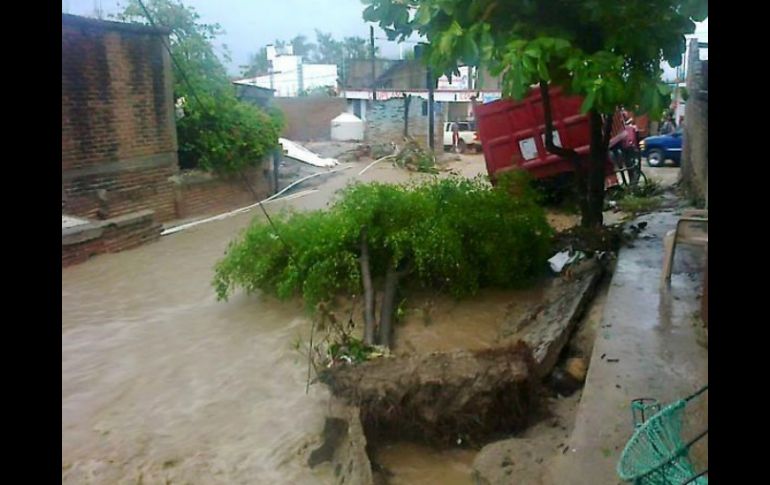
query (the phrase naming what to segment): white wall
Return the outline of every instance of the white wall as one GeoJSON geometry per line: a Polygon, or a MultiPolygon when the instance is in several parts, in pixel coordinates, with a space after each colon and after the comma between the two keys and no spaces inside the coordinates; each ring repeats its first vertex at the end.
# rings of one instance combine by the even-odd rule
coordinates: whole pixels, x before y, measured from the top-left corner
{"type": "Polygon", "coordinates": [[[272,80],[270,75],[258,76],[250,81],[257,86],[275,90],[275,97],[293,97],[298,96],[300,89],[300,69],[302,69],[302,85],[305,90],[326,86],[337,86],[337,66],[322,64],[302,64],[301,56],[278,56],[273,59],[273,69],[272,80]]]}

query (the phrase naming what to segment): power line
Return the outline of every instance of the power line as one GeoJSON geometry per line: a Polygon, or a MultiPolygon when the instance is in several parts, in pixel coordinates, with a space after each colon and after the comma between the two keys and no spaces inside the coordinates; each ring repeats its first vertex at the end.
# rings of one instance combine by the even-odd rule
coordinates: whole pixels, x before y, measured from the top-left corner
{"type": "MultiPolygon", "coordinates": [[[[265,216],[274,232],[286,249],[289,259],[296,265],[292,249],[281,236],[275,225],[266,210],[264,206],[251,185],[243,174],[239,169],[239,174],[254,197],[258,200],[258,204],[265,216]]],[[[203,111],[207,111],[205,107],[198,97],[195,89],[188,79],[184,70],[179,64],[171,50],[170,46],[163,37],[163,43],[170,57],[182,76],[183,80],[190,90],[193,97],[203,111]]],[[[156,27],[154,20],[142,0],[138,0],[138,2],[148,20],[153,27],[156,27]]],[[[216,135],[226,147],[227,143],[222,136],[220,132],[215,131],[216,135]]]]}

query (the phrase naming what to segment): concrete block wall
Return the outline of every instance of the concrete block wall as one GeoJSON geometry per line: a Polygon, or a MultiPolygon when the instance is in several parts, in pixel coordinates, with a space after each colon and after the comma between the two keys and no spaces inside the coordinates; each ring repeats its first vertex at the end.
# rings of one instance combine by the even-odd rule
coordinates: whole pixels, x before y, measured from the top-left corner
{"type": "MultiPolygon", "coordinates": [[[[403,141],[405,102],[403,98],[394,98],[390,100],[370,102],[367,112],[365,128],[365,138],[367,143],[374,144],[394,142],[400,145],[403,141]]],[[[428,116],[423,114],[423,103],[428,102],[418,97],[412,97],[409,103],[409,135],[421,144],[427,147],[428,140],[429,120],[428,116]]],[[[437,102],[434,114],[435,118],[434,129],[435,148],[438,152],[442,146],[442,139],[443,111],[437,102]]]]}
{"type": "Polygon", "coordinates": [[[103,21],[62,14],[62,184],[63,212],[75,215],[103,219],[122,215],[135,210],[153,209],[159,221],[174,219],[174,192],[169,177],[178,171],[172,78],[170,58],[162,43],[168,37],[168,31],[143,26],[103,21]]]}

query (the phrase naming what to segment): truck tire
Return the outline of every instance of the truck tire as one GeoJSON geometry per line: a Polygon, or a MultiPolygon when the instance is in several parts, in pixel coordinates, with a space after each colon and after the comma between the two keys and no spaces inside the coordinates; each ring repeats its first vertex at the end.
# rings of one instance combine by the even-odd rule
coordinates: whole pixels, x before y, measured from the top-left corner
{"type": "Polygon", "coordinates": [[[661,167],[665,165],[665,156],[663,151],[658,149],[650,150],[647,156],[647,162],[650,167],[661,167]]]}

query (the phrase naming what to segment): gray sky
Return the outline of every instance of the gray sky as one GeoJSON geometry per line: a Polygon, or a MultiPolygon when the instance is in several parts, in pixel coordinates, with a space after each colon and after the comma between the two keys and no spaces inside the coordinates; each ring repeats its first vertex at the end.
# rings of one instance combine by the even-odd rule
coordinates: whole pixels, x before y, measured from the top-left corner
{"type": "MultiPolygon", "coordinates": [[[[332,33],[337,40],[347,36],[369,37],[369,25],[362,20],[362,13],[365,6],[360,0],[183,0],[184,4],[195,8],[204,22],[220,24],[226,33],[219,40],[228,46],[233,60],[227,68],[233,75],[239,72],[238,66],[246,63],[250,54],[277,39],[288,40],[299,34],[305,34],[311,42],[315,42],[315,29],[332,33]]],[[[92,16],[100,6],[105,15],[119,11],[120,0],[62,0],[62,11],[77,15],[92,16]]],[[[375,43],[385,57],[398,58],[400,49],[397,43],[385,41],[385,33],[375,27],[375,43]]],[[[696,33],[701,40],[708,40],[708,19],[697,27],[696,33]]],[[[403,44],[403,50],[411,49],[413,44],[403,44]]]]}
{"type": "MultiPolygon", "coordinates": [[[[246,63],[249,54],[257,51],[261,47],[278,39],[287,40],[299,34],[305,34],[311,42],[315,42],[315,29],[332,33],[337,40],[347,36],[369,37],[369,25],[361,18],[365,5],[359,0],[183,0],[184,4],[195,8],[204,22],[220,24],[226,33],[219,40],[228,46],[233,62],[227,67],[233,74],[239,71],[238,66],[246,63]]],[[[62,0],[62,11],[76,15],[93,16],[96,7],[100,5],[105,14],[118,12],[120,0],[62,0]]],[[[399,46],[384,39],[385,33],[375,28],[375,43],[384,55],[395,58],[399,57],[399,46]]]]}

